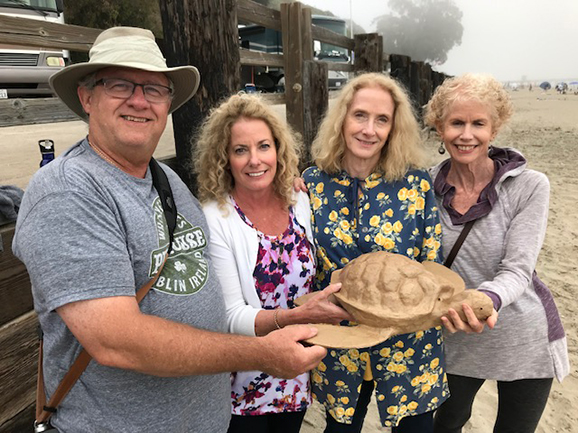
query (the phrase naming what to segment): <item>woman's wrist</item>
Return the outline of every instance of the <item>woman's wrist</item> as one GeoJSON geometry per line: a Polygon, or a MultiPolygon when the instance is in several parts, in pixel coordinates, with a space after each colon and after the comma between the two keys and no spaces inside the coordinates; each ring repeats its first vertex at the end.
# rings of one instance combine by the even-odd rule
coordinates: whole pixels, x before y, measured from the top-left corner
{"type": "Polygon", "coordinates": [[[296,311],[300,308],[299,307],[291,309],[287,308],[277,308],[273,316],[275,329],[280,329],[290,325],[297,324],[301,323],[298,315],[300,311],[296,311]]]}
{"type": "Polygon", "coordinates": [[[282,329],[283,327],[280,322],[279,316],[282,310],[282,308],[276,308],[274,312],[273,318],[276,329],[282,329]]]}

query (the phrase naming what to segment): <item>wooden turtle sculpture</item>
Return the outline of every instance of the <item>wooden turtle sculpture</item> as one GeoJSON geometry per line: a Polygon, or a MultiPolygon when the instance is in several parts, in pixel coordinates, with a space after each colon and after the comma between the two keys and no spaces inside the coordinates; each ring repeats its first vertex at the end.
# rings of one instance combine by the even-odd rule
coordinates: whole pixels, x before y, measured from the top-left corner
{"type": "MultiPolygon", "coordinates": [[[[319,334],[306,342],[333,348],[357,348],[374,346],[395,335],[425,330],[441,325],[441,318],[453,307],[465,321],[462,304],[466,303],[471,307],[478,319],[485,320],[491,315],[494,305],[488,296],[476,290],[465,290],[465,284],[459,275],[442,265],[434,262],[418,262],[402,255],[380,251],[361,255],[347,264],[343,269],[333,272],[331,283],[342,282],[342,288],[334,295],[337,303],[345,309],[355,318],[357,325],[347,326],[315,324],[319,334]]],[[[307,295],[296,300],[298,305],[302,305],[312,295],[307,295]]]]}

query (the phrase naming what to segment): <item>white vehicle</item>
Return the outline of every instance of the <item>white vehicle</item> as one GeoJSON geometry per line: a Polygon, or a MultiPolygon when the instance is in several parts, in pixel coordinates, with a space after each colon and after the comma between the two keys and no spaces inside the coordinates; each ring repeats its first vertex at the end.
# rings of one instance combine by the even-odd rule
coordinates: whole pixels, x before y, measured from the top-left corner
{"type": "MultiPolygon", "coordinates": [[[[69,51],[62,50],[38,48],[12,45],[0,44],[0,98],[41,95],[50,96],[52,92],[48,83],[49,77],[67,64],[69,60],[69,51]]],[[[50,22],[64,23],[63,10],[63,0],[0,0],[0,14],[9,16],[40,20],[50,22]]]]}

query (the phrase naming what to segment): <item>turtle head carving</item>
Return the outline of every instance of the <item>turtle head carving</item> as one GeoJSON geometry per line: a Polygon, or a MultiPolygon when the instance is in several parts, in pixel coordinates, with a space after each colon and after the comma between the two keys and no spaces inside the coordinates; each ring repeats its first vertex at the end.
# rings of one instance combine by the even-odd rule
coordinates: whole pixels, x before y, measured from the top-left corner
{"type": "Polygon", "coordinates": [[[483,293],[477,290],[469,290],[466,290],[455,295],[450,301],[449,305],[445,308],[445,312],[442,311],[442,315],[446,313],[448,308],[453,308],[460,316],[462,320],[466,320],[465,314],[463,313],[462,304],[466,303],[470,306],[479,320],[484,321],[493,313],[493,303],[490,297],[483,293]]]}

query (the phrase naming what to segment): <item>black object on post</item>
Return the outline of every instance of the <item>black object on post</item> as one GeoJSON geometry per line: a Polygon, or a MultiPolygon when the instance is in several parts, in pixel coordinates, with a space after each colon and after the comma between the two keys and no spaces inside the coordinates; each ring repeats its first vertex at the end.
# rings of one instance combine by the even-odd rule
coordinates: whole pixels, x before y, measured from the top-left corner
{"type": "Polygon", "coordinates": [[[39,143],[40,150],[42,157],[40,163],[40,167],[42,167],[50,162],[55,158],[54,149],[54,141],[49,139],[45,139],[43,140],[39,140],[38,145],[39,143]]]}

